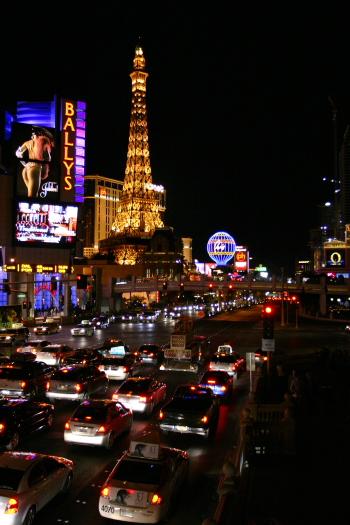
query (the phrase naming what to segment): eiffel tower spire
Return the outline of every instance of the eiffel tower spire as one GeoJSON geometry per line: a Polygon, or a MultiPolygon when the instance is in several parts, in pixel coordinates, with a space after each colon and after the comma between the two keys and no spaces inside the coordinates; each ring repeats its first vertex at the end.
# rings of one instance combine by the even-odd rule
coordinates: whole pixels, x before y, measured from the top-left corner
{"type": "Polygon", "coordinates": [[[130,74],[132,87],[132,98],[128,148],[124,182],[121,196],[115,219],[111,228],[111,236],[146,237],[151,237],[156,229],[163,227],[161,213],[165,210],[162,204],[164,189],[152,183],[152,176],[149,146],[146,101],[146,82],[149,74],[145,71],[146,63],[142,48],[138,45],[135,50],[135,55],[133,61],[133,69],[130,74]]]}

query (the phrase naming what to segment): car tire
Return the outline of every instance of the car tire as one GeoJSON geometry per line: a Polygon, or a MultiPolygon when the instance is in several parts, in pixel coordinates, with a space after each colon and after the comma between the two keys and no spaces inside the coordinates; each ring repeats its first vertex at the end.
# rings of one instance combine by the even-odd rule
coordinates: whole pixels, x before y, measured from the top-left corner
{"type": "Polygon", "coordinates": [[[20,438],[18,432],[14,432],[6,448],[9,451],[11,451],[16,449],[19,443],[20,438]]]}
{"type": "Polygon", "coordinates": [[[36,512],[35,507],[30,507],[27,513],[23,522],[23,525],[32,525],[34,522],[36,516],[36,512]]]}
{"type": "Polygon", "coordinates": [[[73,480],[73,474],[70,472],[67,477],[61,490],[61,494],[66,494],[70,490],[73,480]]]}
{"type": "Polygon", "coordinates": [[[108,450],[111,450],[113,447],[115,443],[116,437],[114,433],[112,432],[111,432],[108,437],[108,440],[105,448],[108,450]]]}

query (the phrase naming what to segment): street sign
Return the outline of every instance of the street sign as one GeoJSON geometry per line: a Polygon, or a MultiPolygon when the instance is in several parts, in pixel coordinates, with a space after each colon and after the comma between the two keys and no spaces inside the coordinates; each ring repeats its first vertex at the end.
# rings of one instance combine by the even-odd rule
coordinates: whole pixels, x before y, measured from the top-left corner
{"type": "Polygon", "coordinates": [[[255,371],[256,367],[255,358],[255,353],[249,352],[247,352],[246,355],[246,367],[247,371],[255,371]]]}
{"type": "Polygon", "coordinates": [[[262,338],[262,347],[261,345],[262,351],[263,351],[272,352],[270,351],[275,351],[275,339],[266,339],[262,338]]]}

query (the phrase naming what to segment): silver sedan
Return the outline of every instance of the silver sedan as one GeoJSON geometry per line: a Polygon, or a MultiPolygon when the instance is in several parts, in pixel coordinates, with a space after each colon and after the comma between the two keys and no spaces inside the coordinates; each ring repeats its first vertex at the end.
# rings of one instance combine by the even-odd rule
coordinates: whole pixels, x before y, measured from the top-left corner
{"type": "Polygon", "coordinates": [[[32,525],[36,514],[55,497],[60,493],[68,492],[72,482],[74,465],[72,461],[61,457],[29,452],[2,452],[0,456],[0,521],[2,525],[32,525]]]}

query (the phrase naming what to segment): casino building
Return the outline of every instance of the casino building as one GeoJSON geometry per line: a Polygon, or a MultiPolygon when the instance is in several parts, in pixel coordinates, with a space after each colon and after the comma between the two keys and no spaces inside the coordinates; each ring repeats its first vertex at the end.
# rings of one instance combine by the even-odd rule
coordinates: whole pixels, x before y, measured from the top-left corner
{"type": "Polygon", "coordinates": [[[80,220],[84,198],[86,135],[86,105],[84,101],[55,98],[51,101],[31,102],[18,101],[13,109],[1,111],[1,137],[3,174],[1,178],[0,207],[0,305],[23,305],[23,317],[39,312],[46,313],[61,310],[67,315],[70,305],[76,304],[77,298],[73,266],[74,258],[80,250],[78,225],[80,220]],[[37,191],[33,195],[33,180],[37,191]]]}

